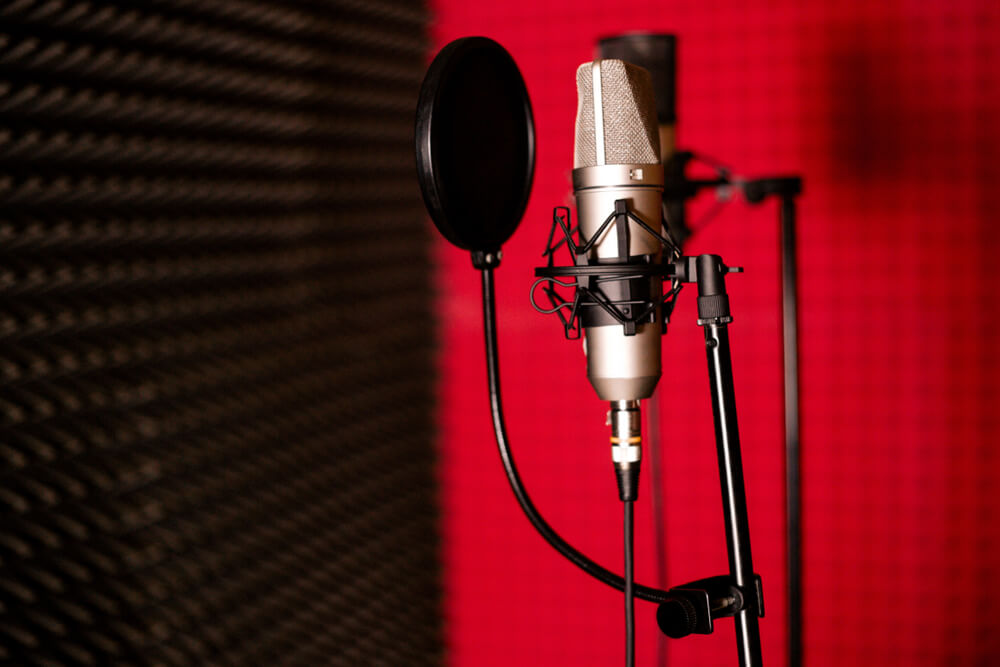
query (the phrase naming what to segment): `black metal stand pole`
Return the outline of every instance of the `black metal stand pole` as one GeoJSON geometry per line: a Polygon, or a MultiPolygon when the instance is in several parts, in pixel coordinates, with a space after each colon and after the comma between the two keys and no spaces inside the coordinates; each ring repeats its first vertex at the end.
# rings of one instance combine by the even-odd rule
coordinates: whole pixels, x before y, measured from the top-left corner
{"type": "Polygon", "coordinates": [[[789,667],[801,667],[803,656],[803,599],[801,466],[799,345],[798,340],[798,292],[796,196],[802,192],[802,179],[794,176],[755,179],[744,184],[744,193],[749,203],[756,204],[771,196],[779,198],[779,229],[781,264],[782,333],[786,496],[786,532],[787,546],[786,557],[788,620],[787,650],[789,667]]]}
{"type": "MultiPolygon", "coordinates": [[[[700,255],[697,260],[698,305],[699,323],[704,327],[726,532],[730,572],[733,584],[743,591],[745,596],[754,595],[754,573],[751,554],[748,516],[739,439],[730,347],[727,325],[731,320],[724,278],[726,269],[717,255],[700,255]]],[[[734,617],[740,667],[761,667],[762,660],[758,617],[755,612],[758,604],[745,604],[734,617]]]]}
{"type": "Polygon", "coordinates": [[[785,432],[787,564],[788,586],[787,598],[788,610],[788,667],[801,667],[803,642],[802,583],[802,566],[801,494],[799,366],[796,214],[795,194],[785,194],[781,197],[779,209],[782,271],[783,371],[785,432]]]}

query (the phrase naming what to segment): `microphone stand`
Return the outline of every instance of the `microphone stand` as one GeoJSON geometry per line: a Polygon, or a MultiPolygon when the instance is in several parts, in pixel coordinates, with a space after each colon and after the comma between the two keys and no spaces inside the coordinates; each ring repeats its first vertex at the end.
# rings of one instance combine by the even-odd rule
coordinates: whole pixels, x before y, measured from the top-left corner
{"type": "MultiPolygon", "coordinates": [[[[732,321],[724,275],[742,270],[726,267],[719,256],[680,257],[672,252],[662,263],[554,266],[554,251],[564,244],[574,257],[583,257],[595,238],[600,238],[608,225],[632,222],[659,239],[666,249],[676,249],[671,240],[660,235],[631,211],[626,200],[615,201],[615,211],[589,241],[574,242],[567,208],[556,207],[547,249],[548,265],[534,270],[538,279],[532,289],[532,304],[542,312],[559,314],[568,339],[580,336],[579,310],[583,307],[599,307],[624,325],[640,321],[656,308],[663,307],[665,325],[682,284],[696,282],[698,290],[698,324],[704,328],[730,573],[699,580],[665,591],[636,585],[636,597],[658,602],[657,623],[668,637],[678,638],[693,634],[711,634],[715,619],[730,616],[735,617],[738,659],[740,667],[761,667],[762,661],[758,618],[764,614],[761,578],[753,572],[746,496],[739,439],[728,325],[732,321]],[[630,301],[612,302],[595,284],[656,275],[671,278],[675,286],[664,297],[638,304],[630,301]],[[534,288],[543,283],[552,308],[543,310],[534,301],[534,288]],[[554,291],[553,284],[577,288],[572,302],[563,299],[554,291]],[[558,281],[559,277],[592,278],[591,287],[558,281]],[[556,230],[562,230],[563,239],[556,240],[556,230]],[[568,316],[560,312],[569,308],[568,316]]],[[[497,440],[512,489],[532,523],[554,547],[587,572],[622,591],[624,580],[594,563],[564,542],[541,517],[530,502],[513,467],[500,408],[492,270],[499,262],[499,253],[473,253],[473,265],[483,270],[484,310],[491,403],[497,440]]]]}
{"type": "Polygon", "coordinates": [[[732,321],[724,279],[728,270],[717,255],[700,255],[696,261],[699,324],[704,328],[712,403],[731,581],[736,588],[746,593],[752,591],[756,598],[751,605],[744,605],[735,615],[737,649],[741,666],[762,665],[758,616],[763,616],[763,603],[759,577],[755,577],[752,562],[748,516],[738,429],[728,325],[732,321]]]}
{"type": "Polygon", "coordinates": [[[713,165],[719,177],[715,179],[688,178],[685,167],[696,155],[688,151],[674,151],[677,121],[677,39],[675,35],[651,33],[630,33],[599,39],[598,46],[600,56],[607,58],[619,58],[646,68],[653,78],[655,88],[667,186],[664,193],[665,218],[672,237],[682,242],[692,233],[686,223],[686,204],[701,188],[725,186],[741,189],[751,205],[773,196],[780,199],[779,218],[781,253],[781,275],[786,509],[788,604],[787,654],[789,667],[800,667],[802,663],[802,556],[799,367],[795,209],[796,196],[801,192],[801,179],[793,177],[746,180],[731,177],[729,170],[699,155],[700,159],[713,165]]]}

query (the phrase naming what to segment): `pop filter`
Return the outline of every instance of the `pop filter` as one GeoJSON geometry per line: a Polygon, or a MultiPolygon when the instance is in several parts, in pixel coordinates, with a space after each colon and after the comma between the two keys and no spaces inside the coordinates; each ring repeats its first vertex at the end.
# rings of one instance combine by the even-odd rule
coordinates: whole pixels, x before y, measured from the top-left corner
{"type": "Polygon", "coordinates": [[[535,136],[530,102],[522,76],[510,54],[498,42],[482,37],[469,37],[452,41],[434,58],[422,85],[417,108],[415,136],[418,175],[425,204],[435,224],[444,237],[456,246],[473,252],[494,253],[512,235],[523,216],[532,184],[535,156],[535,136]]]}

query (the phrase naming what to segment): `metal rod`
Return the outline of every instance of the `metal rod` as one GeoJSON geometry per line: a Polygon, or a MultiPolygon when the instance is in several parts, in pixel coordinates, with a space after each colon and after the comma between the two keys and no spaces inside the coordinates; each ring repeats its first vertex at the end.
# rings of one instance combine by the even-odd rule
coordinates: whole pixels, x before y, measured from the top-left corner
{"type": "MultiPolygon", "coordinates": [[[[738,430],[729,339],[726,323],[708,321],[704,325],[720,477],[724,511],[730,571],[733,583],[743,591],[753,590],[754,575],[752,562],[747,508],[738,430]]],[[[735,615],[737,646],[740,667],[761,667],[762,661],[759,627],[755,604],[748,604],[735,615]]]]}
{"type": "Polygon", "coordinates": [[[783,195],[779,211],[781,258],[783,380],[784,402],[786,508],[788,639],[788,667],[801,667],[803,646],[802,552],[800,426],[798,314],[796,207],[794,195],[783,195]]]}

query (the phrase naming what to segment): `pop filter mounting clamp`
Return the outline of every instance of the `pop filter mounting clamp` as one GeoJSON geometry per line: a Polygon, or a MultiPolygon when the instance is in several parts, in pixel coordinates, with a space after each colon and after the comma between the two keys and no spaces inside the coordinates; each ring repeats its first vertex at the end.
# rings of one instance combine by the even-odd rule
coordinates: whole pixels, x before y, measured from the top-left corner
{"type": "MultiPolygon", "coordinates": [[[[545,521],[527,493],[513,459],[503,413],[498,358],[494,271],[500,265],[502,244],[513,234],[523,215],[531,189],[535,160],[535,136],[531,108],[523,78],[509,53],[500,44],[481,36],[453,40],[434,58],[421,88],[416,114],[415,141],[418,176],[425,204],[438,230],[451,243],[471,253],[473,266],[481,272],[485,344],[491,416],[500,457],[514,496],[532,525],[553,548],[589,575],[622,592],[626,580],[598,564],[567,542],[545,521]]],[[[731,574],[700,580],[668,590],[635,584],[634,597],[658,603],[657,620],[662,630],[671,637],[711,633],[714,619],[735,616],[742,667],[761,665],[758,617],[764,615],[760,578],[753,574],[735,407],[727,324],[731,321],[724,277],[729,270],[718,256],[680,257],[677,244],[668,236],[661,236],[619,201],[606,224],[620,225],[626,235],[630,224],[657,236],[667,249],[666,260],[618,273],[611,267],[590,268],[576,260],[572,267],[556,267],[552,256],[561,243],[576,254],[590,242],[574,243],[567,209],[564,218],[554,216],[548,254],[550,264],[535,271],[542,280],[590,274],[594,302],[629,329],[658,310],[668,315],[682,283],[698,283],[699,322],[705,329],[731,574]],[[642,307],[601,299],[600,283],[605,280],[631,280],[639,273],[654,271],[672,280],[669,293],[642,307]],[[551,245],[561,218],[564,241],[551,245]]],[[[565,309],[551,292],[555,313],[565,309]]],[[[564,323],[568,337],[573,328],[564,323]]]]}

